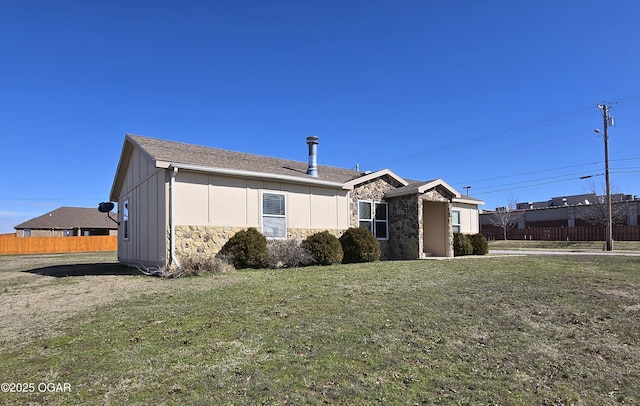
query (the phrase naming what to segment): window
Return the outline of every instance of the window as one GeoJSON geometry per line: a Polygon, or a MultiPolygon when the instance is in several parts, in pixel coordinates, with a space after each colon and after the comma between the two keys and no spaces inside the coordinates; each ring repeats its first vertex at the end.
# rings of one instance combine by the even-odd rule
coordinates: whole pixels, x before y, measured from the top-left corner
{"type": "Polygon", "coordinates": [[[24,229],[23,234],[24,237],[31,237],[31,229],[24,229]]]}
{"type": "Polygon", "coordinates": [[[360,201],[358,203],[359,228],[360,227],[369,229],[376,238],[385,240],[388,239],[388,208],[386,202],[360,201]]]}
{"type": "Polygon", "coordinates": [[[277,238],[286,239],[287,235],[286,204],[285,199],[285,195],[280,193],[268,193],[266,192],[262,194],[262,231],[266,238],[277,238]]]}
{"type": "Polygon", "coordinates": [[[129,208],[128,210],[129,201],[130,200],[126,199],[123,204],[123,222],[122,220],[123,228],[123,236],[124,240],[128,240],[129,236],[129,229],[128,225],[129,221],[129,208]]]}
{"type": "Polygon", "coordinates": [[[452,228],[454,233],[460,233],[461,231],[461,220],[460,211],[456,210],[455,210],[453,211],[452,212],[452,228]]]}

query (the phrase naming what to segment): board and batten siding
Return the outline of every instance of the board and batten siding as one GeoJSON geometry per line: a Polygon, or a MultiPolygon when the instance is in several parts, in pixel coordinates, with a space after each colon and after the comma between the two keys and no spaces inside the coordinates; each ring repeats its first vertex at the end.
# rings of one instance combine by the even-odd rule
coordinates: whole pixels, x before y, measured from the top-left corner
{"type": "Polygon", "coordinates": [[[284,193],[286,197],[287,229],[347,229],[349,223],[347,190],[325,188],[309,185],[301,185],[275,181],[247,179],[243,178],[183,171],[179,171],[176,177],[175,192],[175,219],[177,225],[249,227],[261,228],[261,193],[266,192],[284,193]]]}
{"type": "Polygon", "coordinates": [[[167,257],[167,240],[168,202],[165,196],[168,196],[168,171],[156,167],[154,162],[136,148],[133,148],[128,158],[125,178],[118,199],[118,218],[120,223],[118,231],[118,258],[121,263],[129,264],[164,265],[167,257]],[[128,238],[125,239],[124,226],[124,201],[128,201],[128,211],[129,215],[128,228],[128,238]]]}
{"type": "Polygon", "coordinates": [[[453,202],[451,205],[451,210],[460,211],[460,219],[461,233],[468,234],[476,234],[480,232],[479,227],[479,216],[477,206],[469,204],[457,202],[453,202]]]}

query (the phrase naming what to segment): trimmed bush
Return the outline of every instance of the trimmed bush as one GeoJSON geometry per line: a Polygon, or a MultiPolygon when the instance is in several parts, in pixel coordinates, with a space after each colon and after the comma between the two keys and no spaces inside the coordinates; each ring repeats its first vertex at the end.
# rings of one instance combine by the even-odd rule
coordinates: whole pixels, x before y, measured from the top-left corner
{"type": "Polygon", "coordinates": [[[223,274],[234,270],[234,266],[221,258],[199,254],[199,255],[180,256],[180,267],[169,272],[164,273],[163,276],[167,278],[175,278],[193,276],[197,276],[205,273],[218,274],[223,274]]]}
{"type": "Polygon", "coordinates": [[[379,242],[367,228],[355,228],[353,227],[346,230],[343,235],[339,238],[343,252],[343,263],[348,263],[371,262],[379,260],[381,255],[381,250],[379,242]]]}
{"type": "Polygon", "coordinates": [[[337,237],[331,234],[327,231],[323,231],[309,236],[304,240],[302,241],[301,246],[309,252],[315,262],[320,265],[327,265],[341,263],[344,255],[341,244],[337,237]]]}
{"type": "Polygon", "coordinates": [[[488,243],[485,237],[482,234],[478,233],[470,236],[471,241],[473,249],[472,251],[473,255],[484,255],[488,254],[489,250],[488,243]]]}
{"type": "Polygon", "coordinates": [[[296,240],[270,240],[267,244],[267,258],[269,268],[279,268],[290,267],[307,266],[313,264],[314,260],[310,252],[306,249],[300,246],[296,240]]]}
{"type": "Polygon", "coordinates": [[[454,233],[453,245],[454,251],[454,256],[460,256],[471,255],[473,252],[473,246],[471,240],[467,234],[458,233],[454,233]]]}
{"type": "Polygon", "coordinates": [[[230,238],[220,251],[221,256],[228,258],[233,265],[238,269],[249,268],[259,269],[267,266],[267,239],[255,228],[248,228],[250,229],[240,231],[230,238]]]}

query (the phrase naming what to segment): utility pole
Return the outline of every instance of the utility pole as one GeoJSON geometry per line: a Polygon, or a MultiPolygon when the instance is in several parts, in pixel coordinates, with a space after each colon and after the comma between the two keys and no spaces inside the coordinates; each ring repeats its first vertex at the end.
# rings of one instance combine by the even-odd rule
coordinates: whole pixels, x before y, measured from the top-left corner
{"type": "Polygon", "coordinates": [[[612,226],[612,206],[610,184],[609,164],[608,141],[608,126],[609,124],[613,125],[613,118],[609,115],[610,106],[603,104],[598,104],[597,107],[602,111],[603,119],[603,135],[604,141],[605,163],[605,174],[607,206],[607,213],[605,237],[605,251],[613,251],[612,226]]]}

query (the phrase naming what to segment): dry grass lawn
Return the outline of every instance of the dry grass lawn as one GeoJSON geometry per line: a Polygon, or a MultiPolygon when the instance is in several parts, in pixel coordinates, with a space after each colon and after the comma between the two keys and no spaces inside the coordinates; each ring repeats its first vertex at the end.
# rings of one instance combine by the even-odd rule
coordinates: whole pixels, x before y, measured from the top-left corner
{"type": "Polygon", "coordinates": [[[62,405],[95,404],[112,405],[313,404],[368,405],[372,404],[631,405],[640,404],[640,257],[606,256],[535,256],[462,258],[439,261],[398,261],[295,269],[234,271],[226,274],[167,280],[136,275],[129,269],[116,265],[114,254],[91,254],[0,257],[0,368],[2,382],[53,382],[70,384],[71,392],[0,393],[0,405],[62,405]]]}

